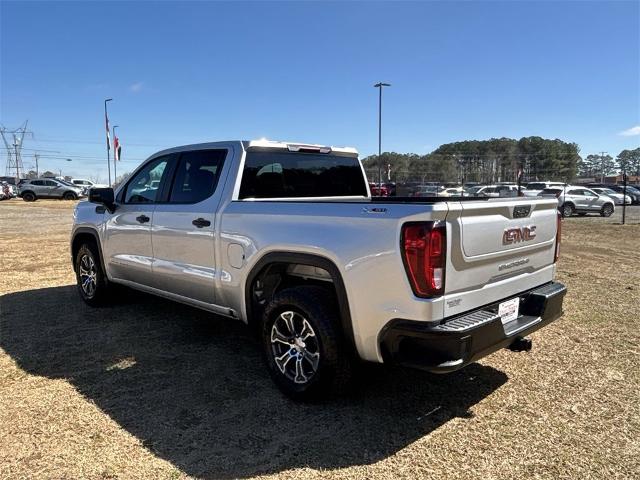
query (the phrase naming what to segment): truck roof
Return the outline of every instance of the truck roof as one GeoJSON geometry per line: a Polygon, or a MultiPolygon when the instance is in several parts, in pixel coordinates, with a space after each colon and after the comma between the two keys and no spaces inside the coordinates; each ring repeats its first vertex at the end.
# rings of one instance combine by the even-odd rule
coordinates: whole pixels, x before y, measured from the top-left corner
{"type": "Polygon", "coordinates": [[[227,146],[231,143],[241,144],[245,150],[256,149],[265,149],[269,148],[278,149],[285,149],[293,152],[318,153],[336,153],[345,156],[358,156],[358,151],[352,147],[333,146],[298,142],[276,141],[264,139],[259,139],[255,140],[232,140],[212,142],[206,142],[194,144],[189,144],[173,147],[154,153],[153,157],[186,149],[211,148],[227,146]]]}

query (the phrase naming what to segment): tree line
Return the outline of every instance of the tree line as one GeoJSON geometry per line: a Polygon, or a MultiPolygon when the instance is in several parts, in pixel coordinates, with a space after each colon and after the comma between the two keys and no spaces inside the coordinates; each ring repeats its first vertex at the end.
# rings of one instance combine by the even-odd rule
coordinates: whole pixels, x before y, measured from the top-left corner
{"type": "Polygon", "coordinates": [[[606,170],[605,176],[624,165],[628,173],[639,168],[640,149],[623,151],[613,163],[597,162],[591,155],[584,159],[580,156],[578,144],[555,139],[532,136],[519,139],[501,138],[455,142],[442,145],[432,152],[425,155],[410,153],[384,152],[380,157],[373,155],[363,158],[363,164],[369,180],[378,182],[379,166],[382,166],[382,182],[391,181],[399,183],[410,182],[455,182],[460,183],[473,182],[490,183],[516,181],[521,170],[523,181],[546,180],[569,181],[588,171],[589,176],[596,176],[606,170]],[[585,162],[589,159],[590,166],[587,170],[585,162]]]}

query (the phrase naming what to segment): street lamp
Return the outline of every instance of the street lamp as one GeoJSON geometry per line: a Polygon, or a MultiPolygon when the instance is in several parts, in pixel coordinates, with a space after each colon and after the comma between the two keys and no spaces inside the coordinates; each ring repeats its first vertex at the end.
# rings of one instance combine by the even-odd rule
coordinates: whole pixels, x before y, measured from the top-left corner
{"type": "Polygon", "coordinates": [[[374,87],[379,89],[379,130],[378,153],[379,187],[382,183],[382,173],[381,152],[381,129],[382,107],[382,93],[383,87],[389,87],[392,85],[388,83],[379,82],[374,85],[374,87]]]}
{"type": "Polygon", "coordinates": [[[110,160],[110,156],[109,133],[108,119],[107,108],[107,102],[113,101],[112,97],[104,100],[104,104],[105,122],[107,138],[107,157],[109,185],[111,186],[111,181],[110,160]]]}

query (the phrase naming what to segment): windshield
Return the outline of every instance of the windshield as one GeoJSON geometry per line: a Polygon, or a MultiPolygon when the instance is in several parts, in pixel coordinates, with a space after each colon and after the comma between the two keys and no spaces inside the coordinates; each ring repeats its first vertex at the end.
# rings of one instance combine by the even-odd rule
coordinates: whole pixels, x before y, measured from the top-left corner
{"type": "Polygon", "coordinates": [[[366,198],[367,192],[365,178],[357,157],[315,153],[301,153],[269,149],[271,150],[247,151],[241,184],[239,198],[287,198],[361,196],[366,198]]]}
{"type": "Polygon", "coordinates": [[[76,187],[78,186],[64,180],[56,179],[56,181],[64,185],[70,186],[72,187],[76,187]]]}

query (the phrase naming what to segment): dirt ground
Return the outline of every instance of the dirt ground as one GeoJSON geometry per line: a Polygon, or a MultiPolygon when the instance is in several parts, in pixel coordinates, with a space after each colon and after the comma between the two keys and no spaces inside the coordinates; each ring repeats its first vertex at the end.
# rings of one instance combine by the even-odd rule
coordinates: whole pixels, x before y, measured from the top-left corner
{"type": "Polygon", "coordinates": [[[185,478],[284,478],[585,479],[626,479],[640,476],[640,225],[620,226],[594,217],[569,219],[563,223],[563,246],[558,278],[569,287],[563,319],[533,335],[534,349],[529,353],[499,352],[456,373],[440,377],[417,371],[373,366],[365,368],[356,394],[319,405],[296,405],[277,392],[260,362],[257,346],[240,325],[197,310],[144,295],[128,295],[112,307],[92,311],[76,295],[68,250],[73,201],[0,202],[0,478],[176,479],[185,478]]]}

